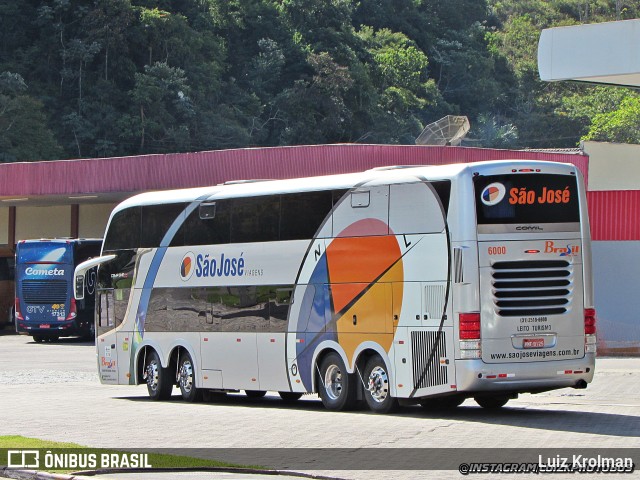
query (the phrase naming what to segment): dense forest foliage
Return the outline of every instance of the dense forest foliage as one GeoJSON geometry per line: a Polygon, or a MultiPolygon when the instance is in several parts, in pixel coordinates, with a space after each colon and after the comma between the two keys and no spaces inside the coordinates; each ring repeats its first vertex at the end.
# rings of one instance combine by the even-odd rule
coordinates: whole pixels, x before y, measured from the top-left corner
{"type": "Polygon", "coordinates": [[[538,37],[542,28],[639,17],[640,2],[627,0],[57,0],[0,0],[0,161],[15,161],[193,151],[236,147],[351,142],[411,144],[426,124],[448,114],[468,115],[472,123],[471,140],[476,146],[513,148],[574,147],[581,138],[640,143],[640,97],[629,90],[564,83],[552,84],[539,81],[536,62],[538,37]]]}

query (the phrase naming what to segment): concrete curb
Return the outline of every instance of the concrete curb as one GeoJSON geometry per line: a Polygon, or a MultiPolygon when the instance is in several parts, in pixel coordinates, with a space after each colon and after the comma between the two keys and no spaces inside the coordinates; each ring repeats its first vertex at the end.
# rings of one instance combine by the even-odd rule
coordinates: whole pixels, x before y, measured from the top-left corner
{"type": "Polygon", "coordinates": [[[46,472],[41,472],[33,470],[22,470],[6,467],[2,467],[0,470],[0,477],[21,480],[69,480],[76,479],[79,477],[62,474],[54,474],[46,472]]]}
{"type": "Polygon", "coordinates": [[[106,469],[82,471],[73,473],[69,475],[65,474],[59,474],[29,470],[23,470],[6,467],[0,467],[0,477],[5,478],[10,478],[18,480],[85,480],[89,477],[97,477],[101,475],[112,474],[160,473],[183,472],[198,472],[221,473],[243,475],[248,474],[270,476],[285,476],[318,480],[341,480],[340,478],[315,475],[300,472],[273,470],[266,470],[243,468],[226,468],[222,467],[196,468],[163,468],[141,469],[106,469]]]}

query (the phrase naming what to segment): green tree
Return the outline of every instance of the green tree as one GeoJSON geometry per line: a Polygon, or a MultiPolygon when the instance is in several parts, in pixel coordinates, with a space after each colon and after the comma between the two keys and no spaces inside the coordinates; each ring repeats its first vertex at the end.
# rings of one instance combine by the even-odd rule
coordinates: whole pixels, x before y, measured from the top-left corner
{"type": "Polygon", "coordinates": [[[607,112],[597,114],[593,117],[591,125],[587,134],[583,136],[583,140],[590,140],[623,143],[640,144],[640,97],[636,95],[625,97],[617,109],[607,112]]]}
{"type": "Polygon", "coordinates": [[[27,86],[23,78],[18,74],[3,71],[0,75],[0,161],[4,162],[19,161],[45,160],[57,158],[61,154],[61,150],[47,124],[47,119],[41,102],[25,94],[27,86]]]}
{"type": "Polygon", "coordinates": [[[148,151],[147,147],[153,151],[159,152],[176,151],[185,151],[189,145],[189,121],[194,113],[194,108],[189,97],[189,88],[184,71],[159,62],[145,68],[145,72],[135,74],[136,83],[134,88],[131,92],[131,97],[139,112],[137,127],[134,131],[139,139],[139,148],[141,152],[148,151]]]}

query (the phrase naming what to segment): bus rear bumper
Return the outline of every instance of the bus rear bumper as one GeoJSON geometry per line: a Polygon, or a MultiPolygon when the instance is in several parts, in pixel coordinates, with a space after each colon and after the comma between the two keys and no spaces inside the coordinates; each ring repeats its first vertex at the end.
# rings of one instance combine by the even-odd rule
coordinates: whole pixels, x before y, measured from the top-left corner
{"type": "Polygon", "coordinates": [[[585,388],[593,379],[595,363],[595,354],[586,354],[584,358],[569,360],[541,362],[488,364],[479,359],[475,360],[456,360],[456,382],[458,392],[472,393],[477,392],[489,392],[534,393],[566,387],[585,388]]]}
{"type": "Polygon", "coordinates": [[[88,327],[83,328],[76,319],[68,321],[60,322],[28,322],[18,320],[16,326],[16,332],[23,335],[56,336],[60,337],[71,336],[76,336],[83,335],[88,327]]]}

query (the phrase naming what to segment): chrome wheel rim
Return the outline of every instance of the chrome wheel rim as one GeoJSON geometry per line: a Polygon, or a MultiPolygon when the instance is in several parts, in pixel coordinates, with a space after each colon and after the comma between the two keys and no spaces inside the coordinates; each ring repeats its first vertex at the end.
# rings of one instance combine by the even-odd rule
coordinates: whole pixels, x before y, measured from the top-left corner
{"type": "Polygon", "coordinates": [[[159,381],[159,367],[156,361],[152,361],[147,365],[146,370],[146,381],[148,386],[150,390],[155,391],[157,390],[159,381]]]}
{"type": "Polygon", "coordinates": [[[329,399],[333,400],[337,400],[340,396],[342,391],[343,385],[342,373],[339,367],[335,365],[330,365],[327,369],[325,373],[324,380],[324,385],[325,391],[329,399]]]}
{"type": "Polygon", "coordinates": [[[384,402],[387,398],[389,394],[389,385],[388,376],[385,370],[381,366],[376,366],[371,372],[368,379],[368,385],[367,389],[369,392],[371,397],[375,402],[380,403],[384,402]]]}
{"type": "Polygon", "coordinates": [[[182,364],[180,369],[179,376],[179,384],[182,391],[186,393],[190,393],[193,387],[193,366],[189,360],[185,360],[182,364]]]}

